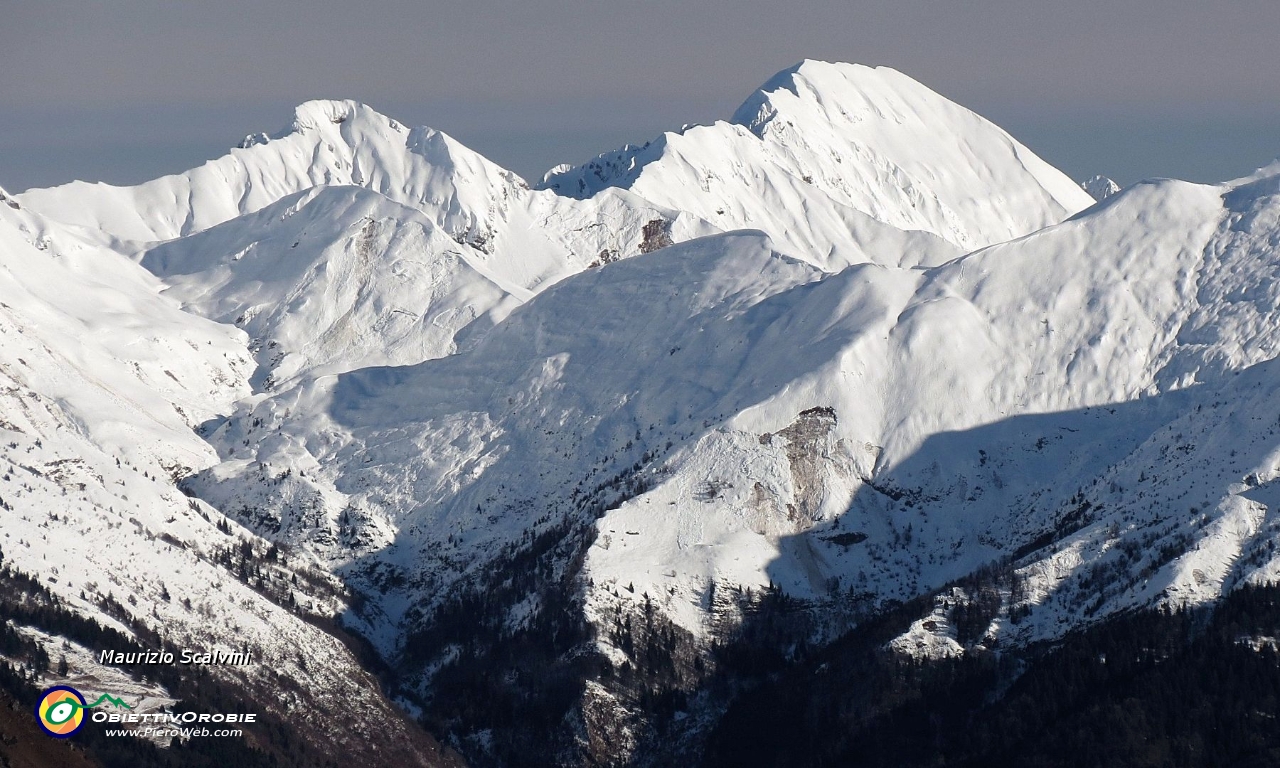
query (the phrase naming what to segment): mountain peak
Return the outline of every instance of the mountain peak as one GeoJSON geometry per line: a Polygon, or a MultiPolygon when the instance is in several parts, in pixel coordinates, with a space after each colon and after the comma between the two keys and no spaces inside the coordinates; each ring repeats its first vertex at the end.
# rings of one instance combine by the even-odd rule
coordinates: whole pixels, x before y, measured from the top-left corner
{"type": "Polygon", "coordinates": [[[1082,188],[1092,197],[1096,200],[1100,202],[1117,193],[1121,190],[1120,186],[1113,180],[1103,175],[1095,175],[1081,184],[1082,188]]]}
{"type": "MultiPolygon", "coordinates": [[[[484,197],[490,190],[524,186],[523,181],[440,131],[426,127],[411,129],[357,100],[320,100],[305,101],[294,109],[291,121],[276,134],[250,133],[230,153],[191,170],[130,187],[70,185],[26,191],[20,201],[65,224],[101,230],[126,241],[155,242],[193,234],[239,216],[249,214],[290,195],[317,186],[362,185],[403,205],[433,208],[439,202],[448,210],[442,215],[466,218],[471,215],[452,203],[461,189],[475,187],[473,197],[484,197]]],[[[487,199],[480,206],[481,211],[489,208],[487,199]]]]}
{"type": "Polygon", "coordinates": [[[365,104],[354,100],[340,100],[318,99],[304,102],[295,108],[293,120],[289,127],[289,131],[304,132],[329,125],[338,125],[357,120],[384,125],[388,129],[403,130],[400,124],[365,104]]]}
{"type": "MultiPolygon", "coordinates": [[[[846,248],[850,230],[870,230],[885,224],[899,231],[924,232],[963,252],[1023,235],[1060,221],[1095,202],[1079,186],[993,124],[892,68],[806,60],[773,76],[745,100],[729,121],[663,135],[652,142],[604,154],[577,168],[550,172],[540,186],[568,196],[587,199],[610,187],[624,188],[661,205],[691,212],[724,228],[759,227],[774,233],[806,233],[780,241],[788,251],[828,253],[822,267],[837,269],[848,263],[875,260],[864,247],[846,248]],[[803,221],[788,219],[789,211],[804,211],[803,221]]],[[[864,244],[879,238],[879,234],[865,234],[864,244]]]]}
{"type": "Polygon", "coordinates": [[[358,101],[347,99],[317,99],[304,102],[295,107],[291,121],[282,129],[272,134],[261,132],[248,134],[235,148],[248,149],[293,135],[307,135],[318,131],[331,130],[336,126],[342,126],[350,122],[359,124],[365,130],[372,129],[379,132],[401,133],[407,130],[399,122],[358,101]]]}
{"type": "Polygon", "coordinates": [[[915,81],[888,67],[874,67],[858,64],[806,59],[775,74],[747,98],[734,114],[730,121],[759,134],[777,113],[772,97],[786,91],[796,99],[821,102],[842,99],[850,93],[866,92],[885,89],[888,76],[895,76],[924,90],[928,90],[915,81]]]}

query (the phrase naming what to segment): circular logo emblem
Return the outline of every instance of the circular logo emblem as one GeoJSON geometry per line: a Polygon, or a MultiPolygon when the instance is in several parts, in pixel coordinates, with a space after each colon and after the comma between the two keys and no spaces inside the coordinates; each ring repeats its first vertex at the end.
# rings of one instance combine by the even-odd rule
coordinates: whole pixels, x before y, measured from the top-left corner
{"type": "Polygon", "coordinates": [[[35,714],[40,725],[50,735],[57,738],[67,738],[82,726],[84,719],[84,711],[87,705],[86,700],[77,690],[68,686],[56,686],[44,690],[35,709],[35,714]]]}

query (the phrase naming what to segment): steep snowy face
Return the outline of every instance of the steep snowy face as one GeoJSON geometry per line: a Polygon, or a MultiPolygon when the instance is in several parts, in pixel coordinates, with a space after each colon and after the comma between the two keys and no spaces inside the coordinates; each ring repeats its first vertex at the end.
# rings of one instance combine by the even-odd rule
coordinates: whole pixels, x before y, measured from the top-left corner
{"type": "Polygon", "coordinates": [[[1056,541],[1034,549],[1015,563],[1027,589],[1015,606],[1031,615],[1016,623],[1002,615],[990,632],[1016,641],[1058,637],[1064,625],[1075,625],[1117,610],[1160,603],[1176,606],[1207,603],[1244,584],[1274,583],[1280,573],[1277,479],[1280,475],[1280,365],[1273,359],[1255,364],[1234,375],[1146,402],[1121,404],[1122,418],[1110,414],[1125,454],[1087,482],[1078,482],[1074,496],[1053,510],[1032,510],[1046,532],[1053,531],[1056,541]]]}
{"type": "Polygon", "coordinates": [[[833,195],[846,197],[857,207],[899,228],[929,230],[967,249],[1017,237],[1061,220],[1091,203],[1070,180],[984,118],[936,94],[914,80],[890,68],[808,61],[778,75],[741,106],[733,119],[787,154],[800,156],[854,159],[874,182],[842,183],[839,177],[815,175],[833,195]]]}
{"type": "MultiPolygon", "coordinates": [[[[845,264],[870,260],[852,250],[878,222],[900,229],[926,231],[965,251],[1012,238],[1060,221],[1094,202],[1080,187],[986,120],[891,69],[807,61],[774,77],[741,106],[731,121],[665,134],[655,142],[606,154],[581,167],[551,172],[542,186],[584,198],[610,186],[625,187],[652,201],[692,212],[724,228],[755,227],[766,230],[786,246],[798,246],[798,253],[820,253],[843,248],[845,264]],[[841,227],[855,231],[852,238],[837,235],[841,227]]],[[[938,263],[938,256],[917,255],[910,263],[938,263]]]]}
{"type": "MultiPolygon", "coordinates": [[[[145,252],[141,264],[167,283],[166,295],[179,299],[188,310],[247,332],[259,366],[255,384],[268,389],[302,371],[337,373],[365,366],[409,364],[455,352],[459,333],[478,320],[485,329],[504,316],[519,301],[485,272],[483,254],[446,236],[418,210],[405,207],[362,187],[319,187],[285,198],[258,211],[188,237],[164,243],[145,252]]],[[[526,298],[528,293],[513,285],[510,290],[526,298]]]]}
{"type": "Polygon", "coordinates": [[[560,194],[594,200],[621,187],[658,204],[691,212],[722,230],[753,228],[769,232],[783,248],[829,272],[857,263],[882,263],[894,266],[936,265],[960,255],[964,249],[930,232],[898,228],[814,186],[814,169],[780,160],[774,148],[736,124],[718,123],[666,134],[645,147],[628,147],[601,156],[585,165],[549,175],[542,184],[560,194]]]}

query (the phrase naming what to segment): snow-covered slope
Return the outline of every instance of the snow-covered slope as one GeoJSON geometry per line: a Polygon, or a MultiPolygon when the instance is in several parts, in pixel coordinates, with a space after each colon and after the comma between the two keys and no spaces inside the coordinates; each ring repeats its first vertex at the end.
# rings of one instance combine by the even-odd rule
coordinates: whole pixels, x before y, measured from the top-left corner
{"type": "MultiPolygon", "coordinates": [[[[789,593],[823,599],[844,590],[881,597],[909,598],[1015,552],[1039,536],[1062,528],[1094,483],[1192,405],[1222,402],[1218,390],[1233,373],[1275,358],[1280,329],[1271,287],[1280,222],[1275,176],[1238,186],[1212,187],[1165,181],[1137,186],[1072,221],[929,271],[894,301],[880,285],[875,295],[885,308],[873,320],[857,319],[862,336],[815,374],[798,376],[786,389],[701,438],[665,486],[629,502],[600,521],[600,532],[634,531],[593,550],[586,568],[597,584],[609,578],[653,595],[665,594],[688,628],[699,630],[698,584],[728,570],[740,579],[749,560],[737,543],[717,558],[681,539],[692,525],[703,542],[772,532],[752,509],[795,510],[794,535],[758,545],[754,584],[778,583],[789,593]],[[718,493],[696,506],[697,490],[714,487],[718,493]],[[654,509],[669,512],[670,524],[654,525],[654,509]],[[698,573],[683,584],[670,574],[698,573]]],[[[1184,494],[1188,483],[1210,483],[1212,490],[1197,506],[1212,519],[1229,508],[1229,479],[1237,464],[1217,464],[1169,486],[1184,494]]],[[[1169,558],[1144,576],[1157,586],[1142,593],[1147,600],[1182,593],[1187,583],[1178,561],[1169,558]]],[[[1085,618],[1079,609],[1037,628],[1050,637],[1085,618]]],[[[817,328],[841,328],[847,319],[825,313],[817,328]]],[[[1084,557],[1067,565],[1081,577],[1096,565],[1084,557]]],[[[1216,551],[1225,564],[1241,555],[1232,545],[1216,551]]],[[[1122,607],[1121,601],[1095,605],[1092,616],[1122,607]]],[[[1198,545],[1194,534],[1176,545],[1174,554],[1198,545]]],[[[1169,542],[1147,537],[1143,551],[1169,542]]],[[[1139,464],[1153,474],[1151,452],[1139,464]]],[[[1175,526],[1187,521],[1163,511],[1175,526]]]]}
{"type": "MultiPolygon", "coordinates": [[[[1056,222],[1094,202],[1081,188],[991,123],[892,69],[807,61],[777,75],[746,100],[730,121],[665,134],[654,142],[606,154],[580,167],[553,170],[542,186],[585,198],[609,187],[623,187],[657,203],[693,212],[725,229],[751,227],[766,230],[786,248],[801,254],[843,253],[836,265],[884,259],[868,241],[877,221],[901,230],[929,232],[966,251],[1019,236],[1056,222]],[[856,252],[858,248],[873,254],[870,259],[856,252]]],[[[936,259],[916,257],[911,263],[937,263],[936,259]]]]}
{"type": "Polygon", "coordinates": [[[1,207],[0,212],[0,302],[8,317],[10,342],[52,356],[47,366],[22,363],[26,358],[16,351],[3,357],[12,375],[41,396],[50,398],[75,415],[81,430],[102,446],[132,457],[165,455],[171,448],[182,446],[172,459],[198,463],[196,457],[210,457],[208,447],[191,433],[191,427],[219,412],[229,411],[234,401],[248,392],[243,379],[253,370],[240,332],[180,311],[176,304],[159,296],[164,286],[146,270],[25,208],[1,207]]]}
{"type": "MultiPolygon", "coordinates": [[[[822,273],[798,261],[774,256],[766,237],[757,233],[719,236],[621,262],[562,282],[515,312],[470,350],[419,367],[367,369],[342,376],[310,379],[265,401],[212,436],[228,460],[192,485],[224,508],[253,510],[257,524],[277,528],[292,515],[284,497],[245,475],[275,476],[287,466],[309,466],[306,477],[289,477],[279,487],[285,496],[317,492],[328,502],[329,520],[318,529],[283,527],[295,544],[320,543],[319,554],[342,563],[366,552],[323,544],[363,537],[361,527],[422,537],[397,542],[404,568],[440,584],[428,590],[436,599],[446,597],[455,553],[438,550],[438,537],[466,532],[466,553],[493,551],[526,535],[545,511],[540,502],[518,513],[491,497],[482,504],[496,509],[475,511],[474,481],[507,474],[493,466],[511,466],[511,494],[534,499],[556,486],[567,492],[603,452],[630,442],[629,452],[639,452],[637,408],[645,412],[643,423],[683,424],[712,405],[742,365],[743,339],[727,343],[716,321],[740,313],[787,287],[816,279],[822,273]],[[389,456],[379,447],[385,429],[412,438],[389,456]],[[340,479],[350,456],[359,475],[340,479]],[[306,413],[307,428],[283,417],[306,413]],[[265,453],[258,448],[264,438],[280,451],[265,453]],[[502,506],[501,525],[484,524],[502,506]]],[[[481,562],[464,557],[465,569],[481,567],[481,562]]],[[[793,374],[760,372],[771,378],[793,374]]]]}
{"type": "Polygon", "coordinates": [[[446,236],[420,213],[360,187],[330,186],[291,195],[254,213],[148,250],[140,263],[167,282],[167,294],[179,298],[190,311],[249,332],[260,365],[258,374],[266,388],[303,370],[339,372],[372,365],[414,363],[453,353],[457,334],[476,320],[490,326],[530,293],[512,285],[510,294],[486,274],[482,254],[446,236]],[[215,261],[210,254],[226,254],[215,261]]]}
{"type": "MultiPolygon", "coordinates": [[[[601,503],[606,509],[585,566],[597,605],[611,605],[615,595],[650,595],[690,632],[706,631],[706,584],[780,585],[787,593],[820,601],[848,588],[878,599],[911,597],[1017,550],[1048,529],[1071,498],[1171,418],[1169,407],[1125,406],[1129,419],[1110,419],[1115,405],[1210,384],[1275,355],[1280,334],[1270,288],[1278,231],[1274,176],[1230,188],[1167,181],[1138,185],[1072,221],[926,271],[862,265],[828,276],[775,253],[764,235],[717,236],[625,261],[564,282],[515,312],[472,349],[447,360],[310,381],[261,404],[218,434],[227,462],[202,476],[198,492],[221,508],[253,510],[247,521],[308,545],[357,582],[387,593],[384,621],[407,617],[394,642],[461,583],[482,584],[495,557],[601,503]],[[298,525],[289,501],[303,491],[323,497],[327,518],[298,525]],[[307,468],[305,481],[279,478],[294,466],[307,468]],[[590,320],[599,305],[613,308],[608,317],[590,320]],[[333,542],[362,541],[354,551],[333,542]]],[[[511,622],[534,606],[514,605],[511,622]]]]}
{"type": "MultiPolygon", "coordinates": [[[[229,523],[222,514],[180,493],[175,478],[215,462],[218,457],[195,432],[200,423],[232,411],[235,400],[249,393],[247,377],[254,369],[243,332],[182,311],[176,303],[160,295],[163,285],[141,267],[109,250],[96,247],[21,207],[0,206],[0,487],[0,527],[4,565],[34,576],[70,610],[138,640],[153,632],[172,647],[221,652],[250,649],[261,664],[211,669],[230,689],[261,698],[259,712],[291,718],[303,729],[314,729],[338,755],[354,738],[328,729],[347,718],[348,703],[382,715],[394,733],[407,734],[410,730],[343,642],[304,619],[304,615],[329,616],[343,608],[341,585],[320,580],[296,593],[300,610],[273,602],[271,588],[255,587],[230,571],[228,552],[266,554],[270,544],[229,523]]],[[[291,574],[308,570],[308,559],[268,560],[267,577],[287,585],[291,574]]],[[[76,673],[102,680],[122,673],[81,658],[76,673]]],[[[428,765],[434,758],[396,747],[401,759],[428,765]]]]}

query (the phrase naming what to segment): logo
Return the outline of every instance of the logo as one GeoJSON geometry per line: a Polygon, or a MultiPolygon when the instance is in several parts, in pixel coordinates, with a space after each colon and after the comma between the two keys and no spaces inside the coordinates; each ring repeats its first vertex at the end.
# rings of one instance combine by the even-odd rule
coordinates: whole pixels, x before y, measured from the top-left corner
{"type": "Polygon", "coordinates": [[[37,719],[43,729],[50,735],[57,738],[67,738],[82,726],[84,719],[84,710],[87,706],[84,697],[76,690],[67,686],[57,686],[44,691],[35,711],[37,719]]]}
{"type": "Polygon", "coordinates": [[[85,710],[107,703],[128,709],[132,707],[116,697],[104,693],[90,705],[79,691],[69,686],[54,686],[43,691],[35,709],[35,715],[41,727],[51,736],[58,738],[67,738],[81,728],[85,718],[85,710]]]}

